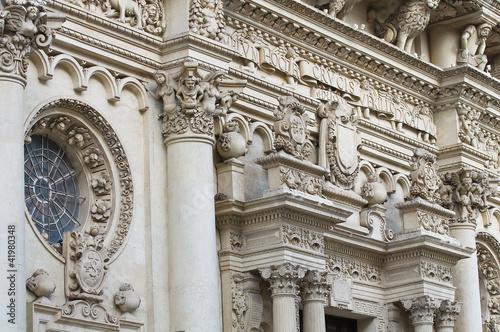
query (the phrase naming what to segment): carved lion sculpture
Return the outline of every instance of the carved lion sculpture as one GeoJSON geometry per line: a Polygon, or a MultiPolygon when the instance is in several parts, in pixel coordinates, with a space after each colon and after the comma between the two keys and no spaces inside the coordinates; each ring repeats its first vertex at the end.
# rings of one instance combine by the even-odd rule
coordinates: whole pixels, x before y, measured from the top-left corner
{"type": "Polygon", "coordinates": [[[410,0],[403,4],[381,24],[377,28],[376,34],[388,42],[392,43],[396,41],[396,45],[407,52],[410,52],[414,40],[420,33],[424,31],[428,24],[431,12],[434,9],[438,6],[440,0],[410,0]]]}
{"type": "Polygon", "coordinates": [[[118,20],[124,23],[126,15],[129,16],[134,16],[135,18],[137,28],[143,29],[142,18],[141,11],[139,7],[139,3],[132,0],[108,0],[111,7],[119,12],[119,16],[118,20]]]}

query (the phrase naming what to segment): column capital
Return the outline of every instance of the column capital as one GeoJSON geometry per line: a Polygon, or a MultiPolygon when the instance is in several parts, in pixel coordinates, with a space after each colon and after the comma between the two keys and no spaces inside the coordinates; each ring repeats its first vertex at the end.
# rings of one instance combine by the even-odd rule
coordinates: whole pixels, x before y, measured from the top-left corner
{"type": "Polygon", "coordinates": [[[401,301],[405,310],[410,312],[410,320],[413,326],[422,325],[433,324],[434,319],[436,311],[439,307],[440,301],[426,295],[418,298],[401,301]]]}
{"type": "Polygon", "coordinates": [[[270,283],[271,287],[270,286],[271,293],[273,297],[277,295],[288,295],[297,296],[299,292],[299,287],[298,283],[305,276],[306,270],[298,265],[294,265],[290,263],[285,263],[278,266],[273,265],[269,268],[267,268],[261,271],[261,275],[264,279],[270,283]]]}
{"type": "Polygon", "coordinates": [[[303,301],[321,301],[325,302],[327,296],[329,292],[328,285],[326,279],[327,272],[321,272],[317,270],[309,270],[306,274],[301,283],[302,291],[301,293],[303,301]]]}
{"type": "MultiPolygon", "coordinates": [[[[3,7],[0,10],[0,16],[3,28],[0,34],[0,73],[15,75],[25,78],[28,65],[28,57],[33,50],[44,49],[50,47],[54,37],[53,28],[58,28],[65,19],[64,15],[46,12],[44,6],[44,2],[39,0],[33,1],[19,0],[2,0],[3,7]]],[[[0,79],[10,77],[2,75],[0,79]]]]}
{"type": "Polygon", "coordinates": [[[166,144],[173,136],[184,135],[204,135],[212,138],[214,134],[214,116],[224,117],[238,96],[233,90],[225,91],[220,88],[225,72],[217,71],[210,72],[203,77],[198,66],[198,62],[186,61],[178,72],[170,73],[162,70],[152,73],[157,84],[157,89],[154,97],[163,101],[163,112],[159,117],[162,122],[162,132],[166,144]]]}
{"type": "Polygon", "coordinates": [[[461,312],[462,304],[456,301],[450,300],[445,300],[441,302],[439,307],[436,311],[436,317],[435,321],[436,327],[454,327],[456,319],[456,315],[457,315],[461,312]]]}

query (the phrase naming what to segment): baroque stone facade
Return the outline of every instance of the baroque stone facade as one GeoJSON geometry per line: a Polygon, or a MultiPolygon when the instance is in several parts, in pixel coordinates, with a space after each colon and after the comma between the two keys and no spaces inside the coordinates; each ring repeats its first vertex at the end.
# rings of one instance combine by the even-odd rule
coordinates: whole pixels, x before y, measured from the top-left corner
{"type": "Polygon", "coordinates": [[[500,196],[497,188],[500,175],[500,6],[494,1],[384,0],[58,0],[47,1],[2,0],[0,7],[0,150],[5,158],[0,174],[1,259],[0,322],[3,331],[52,331],[319,332],[344,331],[373,332],[477,332],[500,331],[500,196]]]}

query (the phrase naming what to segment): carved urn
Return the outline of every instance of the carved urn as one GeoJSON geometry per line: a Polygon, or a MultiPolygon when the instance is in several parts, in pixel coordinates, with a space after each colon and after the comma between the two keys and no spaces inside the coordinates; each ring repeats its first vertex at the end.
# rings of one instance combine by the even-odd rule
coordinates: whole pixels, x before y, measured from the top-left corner
{"type": "Polygon", "coordinates": [[[245,154],[246,150],[246,142],[244,137],[237,132],[233,131],[231,132],[222,133],[217,141],[217,150],[221,157],[225,159],[237,158],[245,154]]]}
{"type": "Polygon", "coordinates": [[[120,310],[124,313],[129,313],[129,314],[133,312],[140,306],[141,300],[138,294],[134,290],[130,284],[125,283],[120,286],[120,290],[115,293],[115,303],[120,310]]]}

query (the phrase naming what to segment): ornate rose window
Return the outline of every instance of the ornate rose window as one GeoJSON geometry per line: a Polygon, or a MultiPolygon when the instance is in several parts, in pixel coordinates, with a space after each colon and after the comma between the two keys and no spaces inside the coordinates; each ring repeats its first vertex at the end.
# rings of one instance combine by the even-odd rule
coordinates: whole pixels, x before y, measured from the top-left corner
{"type": "Polygon", "coordinates": [[[66,99],[59,99],[43,107],[33,119],[26,137],[25,152],[25,200],[27,217],[38,236],[48,249],[61,253],[61,242],[65,231],[72,231],[83,234],[91,234],[102,239],[103,246],[107,248],[107,259],[112,260],[119,251],[127,236],[132,216],[133,195],[131,174],[125,151],[111,127],[93,108],[78,101],[66,99]]]}

